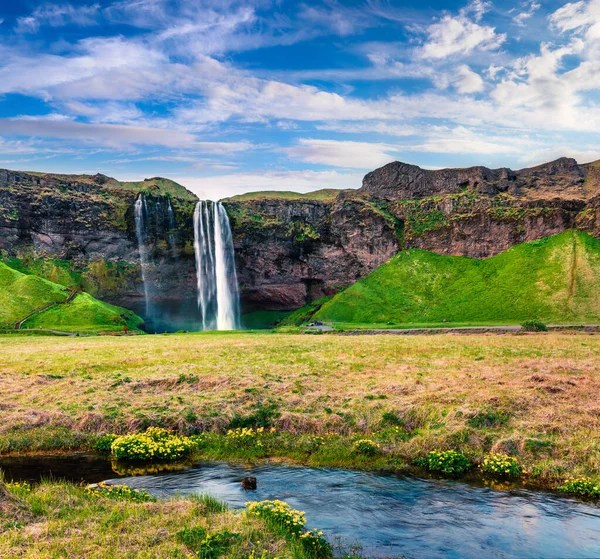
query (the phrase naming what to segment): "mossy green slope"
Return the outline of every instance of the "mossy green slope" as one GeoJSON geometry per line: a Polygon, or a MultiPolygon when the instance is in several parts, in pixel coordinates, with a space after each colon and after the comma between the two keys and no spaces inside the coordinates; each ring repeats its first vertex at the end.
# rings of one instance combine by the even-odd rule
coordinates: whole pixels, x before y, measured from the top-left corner
{"type": "Polygon", "coordinates": [[[55,329],[64,331],[81,332],[98,332],[121,331],[125,325],[130,330],[138,329],[143,320],[130,310],[108,304],[94,298],[86,293],[79,293],[68,304],[55,306],[39,314],[35,315],[24,323],[23,327],[28,328],[55,329]]]}
{"type": "Polygon", "coordinates": [[[93,332],[122,330],[125,325],[132,330],[137,329],[143,320],[131,311],[102,302],[85,293],[80,293],[67,302],[70,292],[63,286],[37,276],[23,273],[0,262],[0,327],[13,328],[17,322],[32,316],[23,322],[22,328],[38,328],[80,332],[93,332]]]}
{"type": "Polygon", "coordinates": [[[552,323],[600,323],[600,241],[583,232],[569,231],[554,236],[516,246],[492,258],[480,260],[463,257],[446,256],[415,249],[403,251],[369,275],[345,290],[323,305],[313,318],[321,321],[347,323],[438,323],[445,321],[451,323],[497,323],[514,324],[534,317],[552,323]]]}
{"type": "Polygon", "coordinates": [[[29,314],[37,309],[41,309],[46,305],[57,302],[64,302],[68,296],[68,291],[63,287],[37,276],[24,274],[0,262],[0,325],[13,326],[15,322],[24,318],[29,314]]]}

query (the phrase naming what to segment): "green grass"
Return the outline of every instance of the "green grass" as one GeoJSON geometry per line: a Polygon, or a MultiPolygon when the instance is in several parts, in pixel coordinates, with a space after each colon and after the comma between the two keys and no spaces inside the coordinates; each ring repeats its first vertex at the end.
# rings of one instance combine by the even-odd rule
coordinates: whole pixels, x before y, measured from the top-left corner
{"type": "Polygon", "coordinates": [[[288,557],[292,559],[310,559],[314,556],[269,525],[267,521],[246,511],[234,512],[223,506],[216,506],[215,500],[198,497],[177,497],[167,500],[141,499],[139,493],[117,488],[99,490],[87,489],[68,482],[44,481],[35,485],[4,483],[0,477],[0,557],[7,558],[53,559],[59,557],[77,557],[89,559],[142,559],[161,558],[182,559],[194,557],[220,557],[224,559],[288,557]],[[228,545],[216,546],[221,540],[228,545]]]}
{"type": "Polygon", "coordinates": [[[38,311],[54,303],[59,303],[41,312],[34,314],[22,324],[22,328],[50,329],[74,332],[87,332],[120,331],[126,325],[131,330],[137,330],[143,320],[129,310],[114,306],[94,298],[86,293],[79,293],[69,302],[65,304],[69,294],[65,287],[35,275],[20,272],[0,261],[0,325],[6,328],[14,328],[15,323],[38,311]]]}
{"type": "Polygon", "coordinates": [[[254,330],[263,329],[269,329],[275,326],[289,315],[291,311],[263,310],[255,311],[242,315],[241,320],[244,329],[254,330]]]}
{"type": "Polygon", "coordinates": [[[72,332],[87,332],[122,331],[124,326],[133,331],[138,329],[142,319],[129,310],[109,304],[94,298],[86,293],[79,293],[69,304],[54,307],[25,321],[22,328],[36,328],[62,330],[72,332]]]}
{"type": "Polygon", "coordinates": [[[188,190],[183,186],[169,179],[158,177],[142,180],[141,181],[125,182],[112,179],[106,183],[106,186],[119,189],[124,189],[133,190],[137,192],[142,191],[150,192],[155,195],[169,195],[184,200],[193,201],[197,201],[197,196],[188,190]]]}
{"type": "Polygon", "coordinates": [[[489,452],[515,455],[531,477],[562,483],[567,476],[600,476],[600,457],[596,435],[600,427],[598,359],[600,355],[600,335],[553,332],[522,335],[400,336],[315,336],[244,332],[115,337],[52,337],[0,336],[0,453],[52,450],[93,449],[100,435],[141,432],[150,426],[160,426],[188,436],[203,433],[199,459],[256,460],[276,457],[313,465],[399,470],[433,450],[458,450],[476,464],[489,452]],[[353,453],[353,442],[368,438],[381,445],[381,452],[374,457],[353,453]],[[230,429],[265,427],[261,436],[239,438],[227,434],[230,429]]]}
{"type": "Polygon", "coordinates": [[[32,312],[54,302],[64,302],[68,296],[67,290],[63,287],[37,276],[24,274],[0,262],[0,324],[12,327],[15,322],[24,318],[32,312]]]}
{"type": "Polygon", "coordinates": [[[300,193],[288,191],[267,191],[251,192],[227,198],[228,201],[240,201],[263,200],[269,199],[286,200],[332,200],[343,190],[335,189],[323,189],[307,193],[300,193]]]}
{"type": "Polygon", "coordinates": [[[548,323],[600,323],[600,241],[583,232],[569,231],[558,235],[516,246],[501,254],[485,260],[440,255],[416,249],[402,251],[388,262],[326,303],[313,315],[312,319],[331,323],[389,324],[435,323],[490,324],[517,324],[534,317],[548,323]]]}

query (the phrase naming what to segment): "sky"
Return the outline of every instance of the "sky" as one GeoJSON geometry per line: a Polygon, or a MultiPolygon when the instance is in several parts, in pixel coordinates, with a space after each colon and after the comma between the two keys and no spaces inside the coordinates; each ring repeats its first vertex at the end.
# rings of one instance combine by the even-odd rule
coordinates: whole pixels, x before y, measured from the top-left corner
{"type": "Polygon", "coordinates": [[[568,3],[549,0],[504,1],[342,0],[139,0],[51,2],[0,0],[0,168],[67,173],[103,173],[125,181],[164,175],[177,181],[209,200],[255,190],[291,190],[305,192],[322,188],[357,188],[366,173],[395,159],[429,168],[472,166],[523,168],[568,155],[582,162],[600,159],[600,0],[584,0],[568,3]]]}

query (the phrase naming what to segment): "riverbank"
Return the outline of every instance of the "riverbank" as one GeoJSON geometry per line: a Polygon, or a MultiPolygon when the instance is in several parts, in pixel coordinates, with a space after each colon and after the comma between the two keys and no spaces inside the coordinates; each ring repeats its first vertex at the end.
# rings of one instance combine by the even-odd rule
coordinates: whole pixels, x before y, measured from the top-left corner
{"type": "Polygon", "coordinates": [[[5,484],[0,479],[0,556],[7,558],[25,557],[44,559],[67,556],[103,559],[184,558],[194,557],[272,559],[276,557],[292,557],[296,559],[313,559],[317,557],[328,557],[328,553],[316,555],[298,538],[268,519],[259,517],[246,511],[233,513],[223,502],[204,496],[177,497],[158,501],[143,490],[131,490],[125,487],[102,486],[91,489],[65,482],[43,481],[39,484],[5,484]]]}
{"type": "Polygon", "coordinates": [[[155,424],[187,435],[206,433],[204,446],[195,453],[194,459],[287,460],[308,465],[396,471],[407,471],[415,460],[434,450],[457,449],[477,464],[488,452],[501,452],[517,457],[529,479],[553,487],[571,476],[599,476],[600,456],[594,436],[600,426],[600,413],[595,396],[600,389],[600,337],[593,334],[554,332],[528,335],[394,336],[307,336],[261,333],[156,335],[125,338],[0,337],[0,406],[0,453],[14,453],[90,449],[106,433],[131,433],[155,424]],[[242,427],[264,427],[268,432],[263,447],[249,448],[227,444],[227,430],[242,427]],[[370,438],[382,448],[376,456],[363,456],[353,451],[353,443],[359,438],[370,438]]]}

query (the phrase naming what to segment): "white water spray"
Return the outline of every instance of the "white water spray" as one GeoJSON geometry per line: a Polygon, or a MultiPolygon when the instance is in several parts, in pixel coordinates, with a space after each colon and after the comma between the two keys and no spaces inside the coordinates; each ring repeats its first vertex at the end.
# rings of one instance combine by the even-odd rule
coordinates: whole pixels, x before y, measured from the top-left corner
{"type": "Polygon", "coordinates": [[[146,200],[143,194],[140,194],[136,200],[134,207],[134,213],[136,233],[140,262],[146,309],[146,317],[150,316],[150,309],[149,288],[147,279],[148,261],[148,253],[146,243],[146,238],[145,223],[148,213],[146,200]]]}
{"type": "Polygon", "coordinates": [[[235,265],[233,241],[228,216],[221,202],[200,201],[196,206],[194,214],[194,242],[196,261],[198,304],[202,319],[203,330],[231,330],[240,328],[240,318],[239,293],[235,265]]]}

